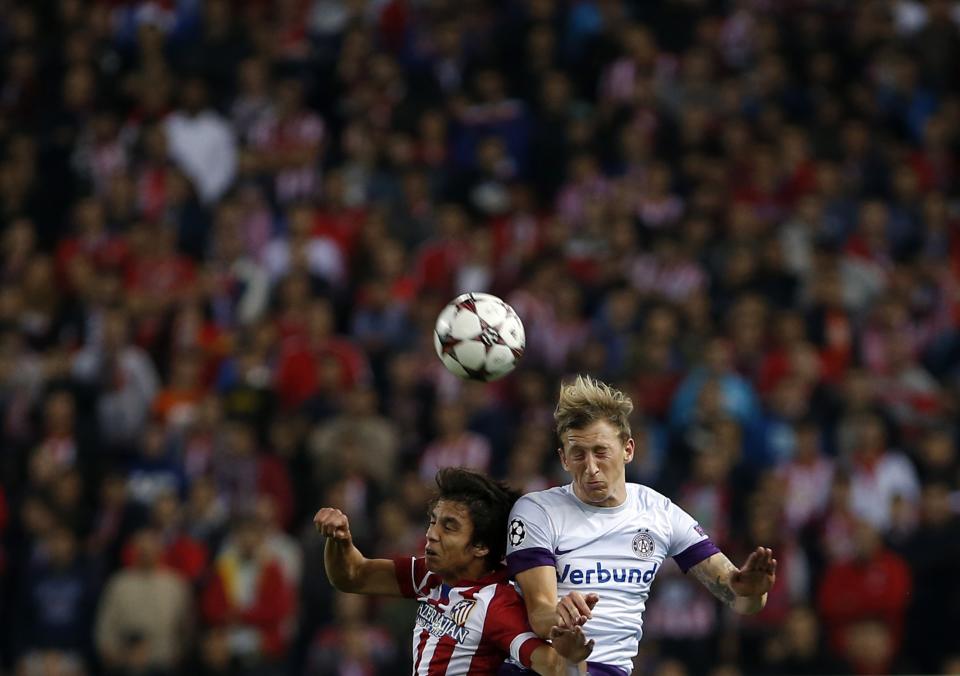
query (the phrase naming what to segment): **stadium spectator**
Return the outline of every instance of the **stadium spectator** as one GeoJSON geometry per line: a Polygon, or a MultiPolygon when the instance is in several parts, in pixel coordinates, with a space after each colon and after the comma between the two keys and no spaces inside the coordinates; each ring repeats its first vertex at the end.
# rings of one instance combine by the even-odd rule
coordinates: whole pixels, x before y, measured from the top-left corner
{"type": "Polygon", "coordinates": [[[148,528],[136,532],[133,542],[133,562],[131,566],[116,573],[108,580],[97,614],[95,630],[96,645],[101,659],[109,672],[126,673],[140,669],[155,670],[159,673],[175,673],[190,651],[194,618],[190,587],[179,573],[165,569],[162,563],[162,543],[160,533],[148,528]]]}
{"type": "Polygon", "coordinates": [[[190,77],[184,82],[181,94],[181,108],[171,113],[165,120],[165,129],[170,157],[190,179],[201,201],[209,205],[222,197],[233,181],[237,167],[236,147],[232,129],[221,115],[207,106],[207,86],[200,77],[190,77]]]}
{"type": "Polygon", "coordinates": [[[433,475],[443,467],[464,467],[486,472],[490,467],[492,451],[488,438],[467,429],[467,423],[465,406],[459,402],[442,402],[436,409],[436,439],[424,448],[420,461],[419,470],[421,478],[425,480],[428,476],[433,475]]]}
{"type": "Polygon", "coordinates": [[[839,673],[844,669],[839,661],[832,658],[827,654],[821,627],[813,610],[806,606],[798,606],[790,611],[786,621],[779,632],[771,638],[764,650],[764,660],[770,673],[783,674],[830,674],[839,673]]]}
{"type": "Polygon", "coordinates": [[[919,487],[915,468],[904,455],[889,449],[881,420],[866,413],[851,421],[852,447],[844,450],[851,451],[851,505],[855,514],[882,532],[887,531],[892,525],[892,510],[895,499],[903,500],[909,508],[915,507],[919,499],[919,487]]]}
{"type": "Polygon", "coordinates": [[[906,612],[913,583],[911,571],[903,558],[886,548],[873,526],[865,522],[858,522],[853,533],[855,551],[853,560],[836,562],[825,570],[817,595],[817,603],[824,620],[834,655],[846,661],[855,669],[869,673],[883,672],[893,666],[905,630],[906,612]],[[867,649],[864,644],[869,644],[873,649],[867,649]],[[882,650],[877,654],[878,643],[882,650]]]}
{"type": "Polygon", "coordinates": [[[244,516],[234,524],[226,542],[213,564],[213,571],[202,593],[201,608],[204,618],[212,627],[221,628],[225,632],[231,658],[243,673],[261,673],[258,669],[273,673],[278,669],[290,641],[295,613],[294,582],[285,576],[282,562],[271,554],[266,545],[266,526],[258,516],[244,516]]]}
{"type": "Polygon", "coordinates": [[[901,553],[910,565],[915,580],[906,623],[906,640],[912,644],[911,654],[916,655],[917,665],[920,670],[935,672],[949,656],[951,648],[947,627],[955,626],[958,605],[952,585],[945,577],[946,571],[952,570],[960,558],[956,534],[960,528],[960,518],[951,510],[950,493],[946,483],[938,480],[924,486],[920,524],[911,538],[904,543],[901,553]]]}
{"type": "Polygon", "coordinates": [[[81,664],[87,659],[91,644],[90,626],[94,615],[97,589],[94,575],[81,551],[76,536],[67,528],[61,525],[55,527],[43,541],[44,557],[33,561],[28,569],[16,608],[16,615],[20,618],[17,628],[18,639],[16,648],[19,659],[28,663],[49,652],[56,653],[66,660],[75,660],[81,664]]]}

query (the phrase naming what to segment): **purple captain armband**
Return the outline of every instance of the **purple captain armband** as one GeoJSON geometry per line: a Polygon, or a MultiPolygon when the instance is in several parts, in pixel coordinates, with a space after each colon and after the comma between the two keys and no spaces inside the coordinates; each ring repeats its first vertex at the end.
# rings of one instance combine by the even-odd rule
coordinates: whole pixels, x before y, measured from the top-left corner
{"type": "Polygon", "coordinates": [[[688,570],[699,563],[720,552],[719,548],[709,539],[705,539],[692,545],[682,552],[673,557],[675,561],[683,573],[687,573],[688,570]]]}
{"type": "Polygon", "coordinates": [[[537,567],[544,566],[555,568],[556,564],[556,557],[549,549],[536,547],[514,551],[507,556],[507,564],[510,575],[513,576],[526,570],[537,567]]]}

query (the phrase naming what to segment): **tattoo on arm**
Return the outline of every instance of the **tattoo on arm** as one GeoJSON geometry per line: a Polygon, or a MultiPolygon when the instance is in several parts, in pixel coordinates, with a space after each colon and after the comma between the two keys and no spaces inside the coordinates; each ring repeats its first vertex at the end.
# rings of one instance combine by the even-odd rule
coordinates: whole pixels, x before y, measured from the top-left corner
{"type": "Polygon", "coordinates": [[[728,583],[730,574],[737,570],[730,560],[720,552],[690,569],[696,579],[702,584],[719,600],[732,608],[736,600],[736,595],[728,583]]]}

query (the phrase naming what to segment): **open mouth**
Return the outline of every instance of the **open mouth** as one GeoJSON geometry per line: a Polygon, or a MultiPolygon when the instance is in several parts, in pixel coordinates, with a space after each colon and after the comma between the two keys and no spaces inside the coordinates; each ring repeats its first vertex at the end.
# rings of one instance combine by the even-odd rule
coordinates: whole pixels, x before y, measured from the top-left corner
{"type": "Polygon", "coordinates": [[[426,557],[435,556],[436,556],[436,552],[433,549],[429,548],[425,548],[424,552],[426,557]]]}

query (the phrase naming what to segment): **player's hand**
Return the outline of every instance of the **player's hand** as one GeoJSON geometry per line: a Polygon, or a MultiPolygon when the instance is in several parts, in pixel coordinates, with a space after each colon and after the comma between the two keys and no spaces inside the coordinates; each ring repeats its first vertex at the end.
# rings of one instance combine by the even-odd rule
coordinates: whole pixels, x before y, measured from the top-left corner
{"type": "Polygon", "coordinates": [[[313,521],[318,532],[322,535],[338,541],[348,542],[352,541],[349,525],[349,521],[346,515],[338,509],[332,508],[321,508],[316,514],[313,521]]]}
{"type": "Polygon", "coordinates": [[[587,639],[581,627],[568,628],[555,625],[551,630],[549,637],[555,650],[563,657],[573,664],[586,660],[592,652],[595,642],[587,639]]]}
{"type": "Polygon", "coordinates": [[[729,586],[737,596],[750,597],[760,596],[770,591],[775,581],[777,562],[773,557],[772,549],[759,547],[750,554],[746,562],[738,571],[731,573],[729,580],[729,586]]]}
{"type": "Polygon", "coordinates": [[[559,626],[569,629],[580,626],[592,618],[592,610],[599,600],[598,594],[590,593],[583,595],[578,592],[570,592],[560,600],[557,606],[557,612],[559,616],[559,626]]]}

